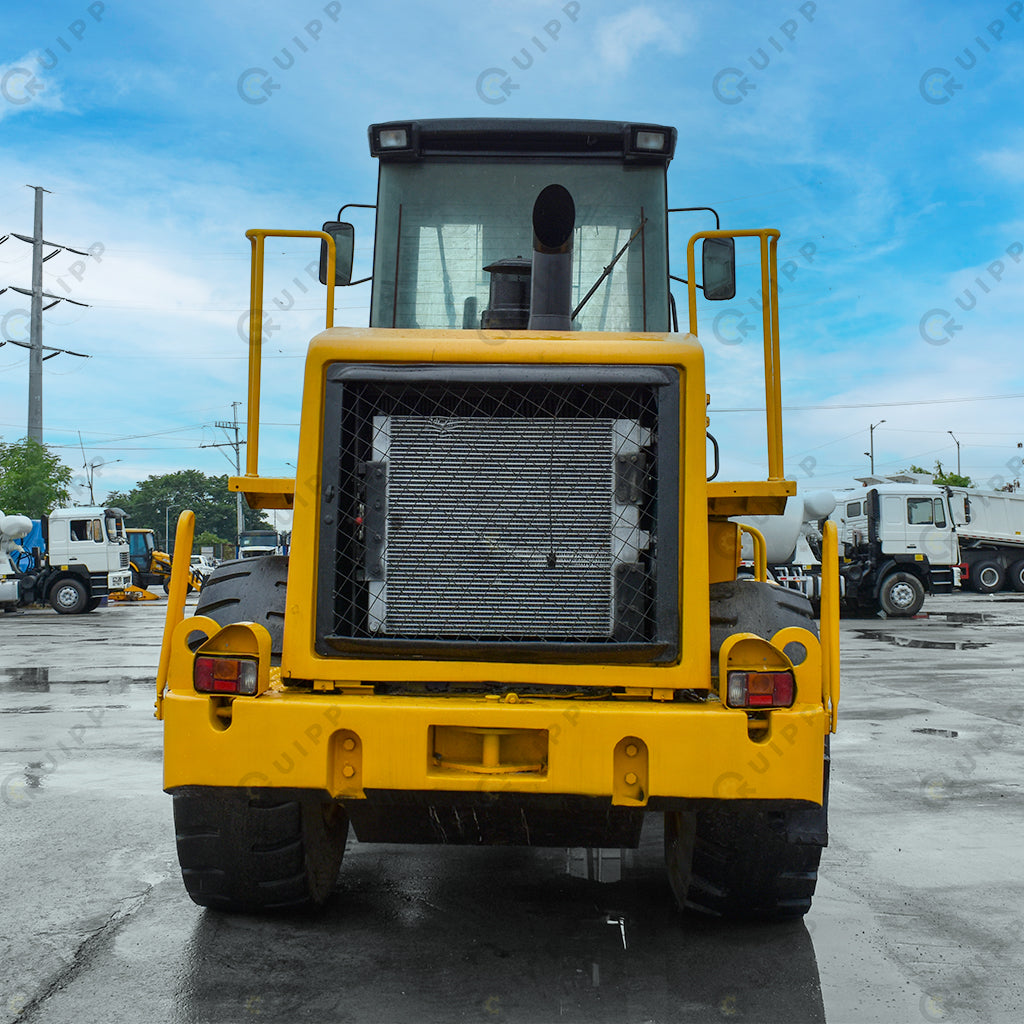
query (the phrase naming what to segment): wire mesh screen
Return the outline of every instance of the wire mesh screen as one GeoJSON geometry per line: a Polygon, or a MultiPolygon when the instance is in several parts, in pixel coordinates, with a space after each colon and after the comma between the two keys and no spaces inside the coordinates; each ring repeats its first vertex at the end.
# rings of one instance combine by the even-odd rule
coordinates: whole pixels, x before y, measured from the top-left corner
{"type": "Polygon", "coordinates": [[[656,387],[636,383],[583,385],[558,381],[347,381],[335,392],[326,441],[335,454],[324,471],[338,482],[324,492],[337,510],[336,543],[321,563],[321,603],[330,607],[320,620],[334,640],[403,641],[467,644],[623,644],[651,642],[657,633],[656,594],[658,479],[658,399],[656,387]]]}

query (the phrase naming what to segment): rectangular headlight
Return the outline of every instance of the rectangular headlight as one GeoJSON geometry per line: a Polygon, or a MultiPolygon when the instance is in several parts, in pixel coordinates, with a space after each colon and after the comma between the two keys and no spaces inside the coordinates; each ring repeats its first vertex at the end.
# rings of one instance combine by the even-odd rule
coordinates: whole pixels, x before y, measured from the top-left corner
{"type": "Polygon", "coordinates": [[[401,129],[389,129],[381,130],[379,134],[379,144],[382,149],[389,148],[400,149],[409,147],[408,130],[402,127],[401,129]]]}
{"type": "Polygon", "coordinates": [[[655,152],[662,152],[665,148],[666,142],[665,133],[652,131],[638,130],[636,133],[634,142],[636,150],[655,152]]]}

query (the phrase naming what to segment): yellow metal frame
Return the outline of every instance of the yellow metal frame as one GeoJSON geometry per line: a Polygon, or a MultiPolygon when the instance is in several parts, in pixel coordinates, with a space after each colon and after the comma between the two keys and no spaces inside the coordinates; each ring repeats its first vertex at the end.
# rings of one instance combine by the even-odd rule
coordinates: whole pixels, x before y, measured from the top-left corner
{"type": "Polygon", "coordinates": [[[248,412],[245,477],[229,477],[229,490],[244,492],[250,507],[264,509],[291,508],[294,496],[294,480],[287,478],[260,478],[258,469],[262,355],[262,343],[265,242],[268,237],[297,238],[313,238],[326,241],[328,253],[327,267],[326,328],[333,327],[336,254],[336,243],[331,235],[323,231],[280,229],[250,229],[246,233],[251,245],[249,336],[248,412]]]}
{"type": "Polygon", "coordinates": [[[743,230],[712,230],[695,233],[687,244],[687,273],[690,334],[697,335],[695,248],[697,240],[712,238],[757,237],[760,241],[760,260],[762,283],[762,310],[764,345],[764,365],[767,427],[768,477],[770,481],[784,481],[781,404],[781,383],[777,281],[777,246],[780,233],[777,229],[747,229],[743,230]]]}
{"type": "MultiPolygon", "coordinates": [[[[258,697],[212,698],[193,691],[190,636],[201,632],[214,646],[252,649],[269,664],[267,638],[261,628],[239,623],[229,638],[207,618],[183,619],[194,523],[191,512],[180,515],[157,683],[157,717],[166,720],[165,788],[185,785],[298,787],[322,790],[338,798],[360,799],[368,789],[494,791],[605,796],[617,804],[643,806],[656,797],[799,799],[820,803],[822,793],[822,739],[834,727],[838,700],[838,568],[834,531],[826,527],[820,644],[810,632],[793,626],[753,646],[743,634],[725,641],[722,666],[757,659],[791,665],[781,648],[798,640],[807,654],[793,669],[798,686],[795,706],[754,716],[717,702],[673,702],[675,689],[714,689],[708,640],[709,516],[780,513],[795,484],[783,479],[776,281],[777,231],[703,232],[688,243],[691,335],[696,333],[694,245],[700,237],[753,236],[761,239],[769,479],[743,483],[705,482],[705,357],[694,336],[333,328],[333,273],[328,287],[327,328],[310,343],[305,372],[296,480],[258,477],[264,243],[267,237],[326,238],[333,266],[334,242],[324,231],[248,231],[252,247],[247,475],[230,480],[254,507],[295,509],[281,668],[261,669],[261,693],[258,697]],[[665,666],[510,663],[322,657],[314,649],[320,521],[319,479],[325,454],[322,426],[326,375],[331,364],[668,365],[680,370],[680,509],[679,614],[683,662],[665,666]],[[412,679],[425,683],[487,680],[512,689],[502,701],[486,695],[413,697],[375,695],[374,683],[412,679]],[[623,699],[593,701],[515,693],[515,688],[556,681],[563,686],[624,688],[623,699]]],[[[764,537],[747,528],[755,538],[758,579],[766,578],[764,537]]]]}
{"type": "Polygon", "coordinates": [[[753,548],[753,557],[755,572],[755,579],[760,582],[767,582],[767,545],[764,536],[759,530],[752,526],[740,523],[738,525],[740,532],[751,537],[753,548]]]}
{"type": "Polygon", "coordinates": [[[830,732],[836,732],[840,694],[839,609],[840,596],[837,528],[834,522],[826,521],[823,533],[822,549],[820,619],[819,623],[823,660],[823,702],[828,711],[830,732]]]}

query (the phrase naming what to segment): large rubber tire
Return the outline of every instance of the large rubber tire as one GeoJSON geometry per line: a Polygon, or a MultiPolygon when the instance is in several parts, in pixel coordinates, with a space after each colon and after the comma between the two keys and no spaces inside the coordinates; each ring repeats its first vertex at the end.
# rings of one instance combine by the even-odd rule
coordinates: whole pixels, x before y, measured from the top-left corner
{"type": "Polygon", "coordinates": [[[879,590],[879,605],[886,615],[892,617],[911,617],[919,612],[925,600],[925,589],[921,580],[910,572],[893,572],[884,579],[879,590]]]}
{"type": "Polygon", "coordinates": [[[1024,559],[1021,559],[1011,565],[1007,572],[1006,577],[1009,584],[1015,592],[1024,592],[1024,559]]]}
{"type": "Polygon", "coordinates": [[[349,819],[341,805],[322,799],[319,794],[290,791],[233,789],[214,787],[187,787],[173,793],[177,848],[184,884],[192,900],[200,906],[231,912],[255,912],[320,906],[332,892],[343,859],[349,819]]]}
{"type": "Polygon", "coordinates": [[[64,577],[52,586],[48,595],[51,606],[60,614],[77,614],[84,613],[90,610],[87,589],[83,583],[73,577],[64,577]]]}
{"type": "Polygon", "coordinates": [[[264,626],[270,631],[272,659],[279,664],[283,636],[288,560],[287,556],[267,556],[259,558],[242,559],[221,563],[208,578],[201,591],[194,613],[212,618],[222,626],[241,621],[254,621],[264,626]]]}
{"type": "Polygon", "coordinates": [[[984,560],[971,565],[970,576],[974,589],[980,594],[988,594],[1000,591],[1003,587],[1005,577],[1002,566],[994,560],[984,560]]]}
{"type": "MultiPolygon", "coordinates": [[[[670,883],[681,908],[715,916],[780,920],[803,916],[810,908],[822,849],[827,844],[828,738],[823,741],[824,790],[822,806],[762,811],[754,803],[731,800],[705,801],[696,812],[672,812],[665,815],[665,855],[670,883]]],[[[808,600],[801,595],[784,588],[752,582],[730,582],[711,586],[711,627],[713,663],[716,667],[721,641],[734,632],[750,632],[768,639],[783,627],[797,625],[818,635],[808,600]]]]}
{"type": "MultiPolygon", "coordinates": [[[[684,907],[702,914],[738,919],[785,920],[804,916],[811,907],[822,849],[828,840],[811,841],[799,831],[801,817],[815,817],[815,811],[762,811],[748,806],[730,807],[728,801],[721,801],[712,808],[695,812],[691,867],[684,907]]],[[[688,815],[678,815],[684,822],[688,815]]]]}

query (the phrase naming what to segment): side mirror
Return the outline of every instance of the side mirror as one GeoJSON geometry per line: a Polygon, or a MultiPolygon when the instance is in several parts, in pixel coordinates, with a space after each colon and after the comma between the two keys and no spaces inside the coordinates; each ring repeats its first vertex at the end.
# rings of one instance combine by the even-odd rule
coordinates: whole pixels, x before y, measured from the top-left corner
{"type": "MultiPolygon", "coordinates": [[[[335,286],[345,286],[351,283],[354,248],[354,228],[351,223],[339,222],[324,222],[322,230],[332,236],[335,242],[336,252],[335,286]]],[[[328,266],[328,248],[326,240],[321,240],[319,279],[321,284],[327,284],[328,266]]]]}
{"type": "Polygon", "coordinates": [[[735,240],[731,237],[713,237],[703,239],[702,254],[702,286],[705,298],[709,300],[728,300],[735,297],[735,240]]]}

